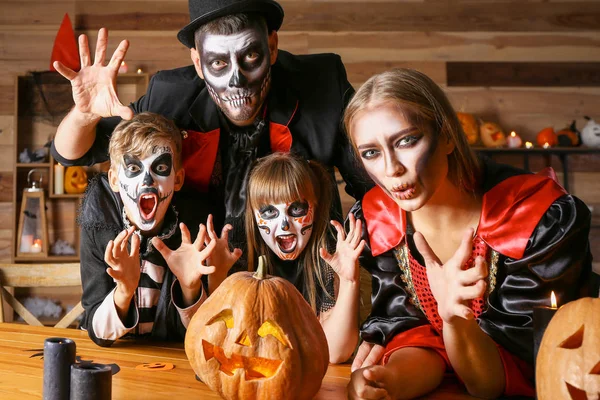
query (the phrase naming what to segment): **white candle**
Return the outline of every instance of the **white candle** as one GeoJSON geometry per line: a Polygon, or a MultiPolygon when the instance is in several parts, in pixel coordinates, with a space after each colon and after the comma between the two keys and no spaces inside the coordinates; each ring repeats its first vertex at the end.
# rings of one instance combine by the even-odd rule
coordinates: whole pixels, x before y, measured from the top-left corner
{"type": "Polygon", "coordinates": [[[522,139],[516,134],[513,130],[507,139],[507,144],[509,148],[517,148],[521,147],[522,143],[522,139]]]}
{"type": "Polygon", "coordinates": [[[64,177],[65,167],[60,164],[56,164],[54,167],[54,193],[58,195],[63,194],[64,194],[64,177]]]}
{"type": "Polygon", "coordinates": [[[30,253],[33,242],[33,235],[22,235],[21,240],[20,249],[18,250],[22,253],[30,253]]]}
{"type": "Polygon", "coordinates": [[[30,253],[38,253],[42,252],[42,243],[41,239],[36,239],[31,247],[30,253]]]}

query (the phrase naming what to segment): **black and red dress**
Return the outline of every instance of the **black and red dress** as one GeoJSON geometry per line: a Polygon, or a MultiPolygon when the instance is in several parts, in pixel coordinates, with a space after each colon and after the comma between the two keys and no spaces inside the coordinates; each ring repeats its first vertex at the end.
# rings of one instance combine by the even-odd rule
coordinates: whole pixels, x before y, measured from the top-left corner
{"type": "MultiPolygon", "coordinates": [[[[588,239],[591,217],[589,209],[581,200],[568,194],[552,178],[527,173],[519,169],[485,160],[483,164],[483,199],[482,212],[473,243],[473,253],[464,268],[472,267],[474,258],[481,255],[487,260],[489,271],[486,294],[470,303],[479,325],[496,343],[504,366],[506,382],[505,395],[533,395],[533,345],[532,312],[534,306],[548,305],[551,291],[555,292],[561,304],[593,293],[592,284],[591,256],[588,239]]],[[[442,321],[438,314],[436,301],[431,293],[423,260],[414,245],[411,226],[407,222],[406,214],[381,188],[376,187],[367,193],[362,201],[356,203],[351,211],[364,222],[363,236],[368,243],[359,263],[372,274],[372,312],[361,327],[361,338],[366,341],[386,346],[385,363],[393,351],[403,347],[424,347],[436,351],[446,362],[448,373],[453,371],[444,346],[442,334],[442,321]]]]}

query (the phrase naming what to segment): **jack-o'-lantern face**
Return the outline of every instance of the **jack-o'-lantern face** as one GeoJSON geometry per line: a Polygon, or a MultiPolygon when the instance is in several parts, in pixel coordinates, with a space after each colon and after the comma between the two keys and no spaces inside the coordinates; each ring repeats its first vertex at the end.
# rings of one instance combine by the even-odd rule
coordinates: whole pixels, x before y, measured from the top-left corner
{"type": "Polygon", "coordinates": [[[503,147],[506,143],[506,136],[501,127],[495,123],[489,122],[481,124],[480,128],[481,140],[485,147],[491,147],[489,148],[498,147],[503,147]]]}
{"type": "Polygon", "coordinates": [[[210,388],[226,399],[311,399],[317,392],[328,365],[329,353],[326,339],[319,322],[309,305],[292,284],[281,278],[266,276],[264,272],[264,264],[260,263],[257,273],[239,272],[226,279],[202,305],[188,325],[185,341],[185,350],[192,367],[200,379],[210,388]]]}
{"type": "Polygon", "coordinates": [[[64,182],[65,190],[68,194],[79,194],[84,192],[87,187],[88,183],[88,179],[87,174],[83,167],[68,167],[65,172],[64,182]]]}
{"type": "Polygon", "coordinates": [[[536,375],[537,395],[540,400],[552,399],[561,400],[600,400],[600,299],[584,298],[577,301],[569,303],[559,309],[551,321],[543,337],[536,363],[536,375]]]}
{"type": "MultiPolygon", "coordinates": [[[[234,346],[229,343],[232,349],[231,356],[226,356],[224,348],[202,339],[202,344],[205,360],[208,361],[214,357],[219,364],[219,370],[224,373],[231,376],[239,369],[243,370],[246,380],[268,378],[275,375],[283,361],[279,360],[260,357],[247,357],[235,352],[234,346]]],[[[280,326],[273,320],[268,320],[261,324],[257,332],[253,335],[242,328],[237,330],[242,332],[238,334],[234,344],[241,346],[248,347],[257,346],[260,339],[264,340],[269,335],[275,339],[285,348],[293,349],[290,342],[280,326]]],[[[210,320],[207,325],[219,323],[223,324],[227,329],[226,337],[235,328],[235,324],[232,309],[225,309],[210,320]]]]}

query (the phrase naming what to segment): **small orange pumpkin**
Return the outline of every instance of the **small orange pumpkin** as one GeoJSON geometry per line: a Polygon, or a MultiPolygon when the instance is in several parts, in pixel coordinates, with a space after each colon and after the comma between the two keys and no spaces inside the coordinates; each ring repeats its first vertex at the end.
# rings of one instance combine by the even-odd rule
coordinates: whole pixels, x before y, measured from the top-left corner
{"type": "Polygon", "coordinates": [[[551,320],[543,336],[536,362],[536,383],[537,399],[546,400],[596,399],[600,391],[600,299],[588,297],[567,303],[558,310],[551,320]]]}
{"type": "Polygon", "coordinates": [[[480,127],[481,139],[485,147],[501,147],[506,145],[506,136],[502,129],[498,124],[491,122],[484,122],[480,127]]]}
{"type": "Polygon", "coordinates": [[[543,147],[547,142],[549,146],[556,146],[558,143],[558,139],[556,134],[553,128],[552,127],[548,127],[543,129],[537,134],[537,135],[536,139],[537,143],[540,147],[543,147]]]}
{"type": "Polygon", "coordinates": [[[262,256],[256,273],[238,272],[227,278],[202,305],[190,322],[185,339],[185,351],[192,367],[200,379],[212,390],[228,400],[241,399],[312,399],[317,392],[328,367],[329,353],[326,337],[317,318],[309,305],[295,287],[285,279],[266,275],[262,256]]]}
{"type": "Polygon", "coordinates": [[[467,138],[467,140],[470,145],[474,145],[478,141],[479,135],[479,129],[478,124],[475,118],[472,114],[457,112],[457,116],[462,126],[464,132],[467,138]]]}

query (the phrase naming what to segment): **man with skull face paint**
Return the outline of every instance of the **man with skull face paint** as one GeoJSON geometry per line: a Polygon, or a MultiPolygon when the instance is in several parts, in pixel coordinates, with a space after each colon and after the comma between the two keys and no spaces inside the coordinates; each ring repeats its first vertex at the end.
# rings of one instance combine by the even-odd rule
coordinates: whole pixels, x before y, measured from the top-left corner
{"type": "MultiPolygon", "coordinates": [[[[80,36],[80,52],[82,56],[82,70],[76,73],[56,62],[55,67],[73,86],[75,106],[60,125],[52,147],[54,158],[66,165],[91,165],[106,160],[106,147],[113,128],[119,118],[129,119],[135,113],[150,111],[162,114],[174,120],[188,134],[183,144],[183,155],[186,178],[183,193],[176,195],[175,202],[191,201],[189,193],[203,193],[214,205],[213,214],[234,226],[229,239],[234,245],[244,248],[243,220],[247,180],[251,164],[256,159],[274,152],[293,152],[322,163],[333,177],[334,166],[338,168],[347,184],[346,191],[358,200],[373,184],[361,171],[340,125],[342,111],[353,90],[347,79],[339,56],[330,54],[297,56],[278,49],[277,31],[283,22],[283,9],[275,0],[189,0],[191,22],[179,32],[178,39],[190,49],[193,66],[160,72],[152,78],[146,95],[128,107],[123,106],[117,98],[114,83],[118,68],[126,53],[129,42],[121,42],[108,65],[103,66],[108,34],[104,28],[99,31],[95,60],[92,65],[86,36],[80,36]]],[[[341,203],[336,195],[331,217],[341,219],[341,203]]]]}

